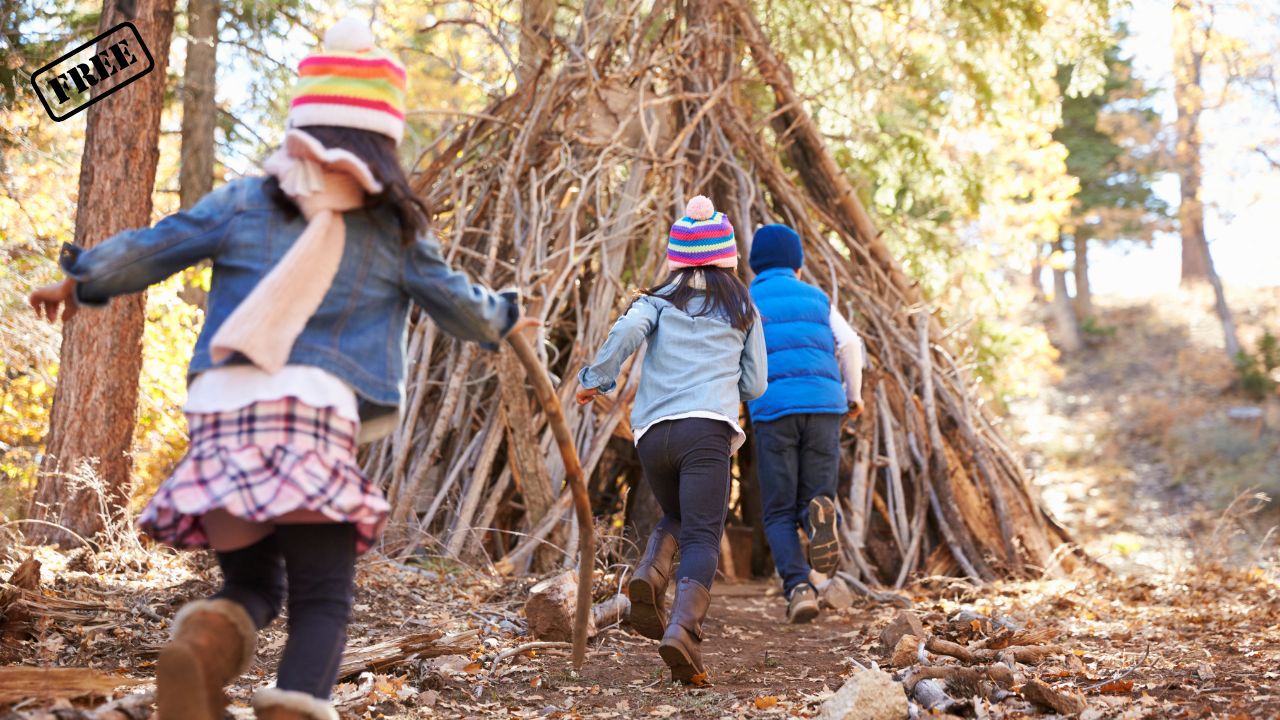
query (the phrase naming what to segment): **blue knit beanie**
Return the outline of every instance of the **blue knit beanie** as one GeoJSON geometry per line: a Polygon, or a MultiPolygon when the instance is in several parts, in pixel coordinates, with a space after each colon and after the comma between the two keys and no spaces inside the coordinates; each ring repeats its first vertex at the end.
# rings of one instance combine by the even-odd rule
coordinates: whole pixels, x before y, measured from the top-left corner
{"type": "Polygon", "coordinates": [[[797,271],[803,266],[804,258],[800,236],[791,228],[782,224],[770,224],[760,228],[754,233],[749,259],[749,264],[753,272],[760,273],[768,269],[779,267],[786,267],[797,271]]]}

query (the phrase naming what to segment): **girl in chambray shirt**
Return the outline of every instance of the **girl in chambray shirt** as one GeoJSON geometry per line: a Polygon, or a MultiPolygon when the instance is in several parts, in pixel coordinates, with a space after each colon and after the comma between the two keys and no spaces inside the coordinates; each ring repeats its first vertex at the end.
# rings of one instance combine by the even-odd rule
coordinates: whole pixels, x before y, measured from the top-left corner
{"type": "Polygon", "coordinates": [[[614,389],[621,364],[644,342],[648,343],[631,421],[644,474],[665,514],[649,538],[645,554],[630,580],[631,623],[645,636],[662,641],[658,651],[677,681],[701,685],[707,679],[701,652],[702,626],[708,607],[729,500],[730,458],[746,438],[738,423],[740,403],[758,397],[766,390],[766,354],[761,324],[747,289],[735,275],[738,258],[733,229],[724,213],[716,213],[709,198],[698,196],[689,201],[685,216],[671,227],[667,254],[670,276],[661,285],[643,292],[614,326],[593,362],[579,373],[578,403],[585,404],[614,389]],[[664,598],[677,548],[680,552],[675,599],[668,618],[664,598]]]}
{"type": "Polygon", "coordinates": [[[212,598],[190,602],[175,618],[172,642],[162,650],[156,669],[159,720],[222,720],[226,706],[223,688],[250,666],[257,632],[278,615],[287,595],[290,631],[278,668],[277,687],[258,690],[252,702],[258,719],[338,720],[329,698],[337,676],[352,606],[356,557],[375,541],[387,519],[388,503],[355,461],[356,438],[370,439],[393,428],[404,393],[405,330],[410,303],[417,303],[445,330],[460,338],[490,344],[537,321],[522,320],[513,296],[496,294],[448,268],[427,226],[428,210],[413,193],[395,152],[404,132],[405,67],[377,47],[367,24],[347,17],[325,34],[325,51],[304,58],[283,147],[263,164],[268,175],[234,180],[154,227],[122,232],[87,251],[68,244],[60,259],[69,279],[34,291],[30,302],[52,320],[65,302],[64,320],[79,306],[104,305],[114,296],[138,291],[208,257],[214,263],[206,319],[189,367],[189,451],[149,503],[140,523],[154,538],[181,547],[213,547],[223,573],[223,587],[212,598]]]}

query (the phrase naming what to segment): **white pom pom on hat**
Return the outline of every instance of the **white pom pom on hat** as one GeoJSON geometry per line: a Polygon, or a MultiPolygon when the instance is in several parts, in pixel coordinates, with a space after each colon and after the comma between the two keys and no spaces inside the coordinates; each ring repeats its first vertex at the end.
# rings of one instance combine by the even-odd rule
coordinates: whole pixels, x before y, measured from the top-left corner
{"type": "Polygon", "coordinates": [[[327,51],[361,52],[373,48],[376,42],[369,25],[368,21],[361,18],[356,15],[347,15],[328,29],[324,36],[324,46],[327,51]]]}
{"type": "Polygon", "coordinates": [[[715,209],[711,200],[707,196],[698,195],[689,200],[686,209],[686,217],[695,220],[702,220],[709,219],[715,215],[715,209]]]}

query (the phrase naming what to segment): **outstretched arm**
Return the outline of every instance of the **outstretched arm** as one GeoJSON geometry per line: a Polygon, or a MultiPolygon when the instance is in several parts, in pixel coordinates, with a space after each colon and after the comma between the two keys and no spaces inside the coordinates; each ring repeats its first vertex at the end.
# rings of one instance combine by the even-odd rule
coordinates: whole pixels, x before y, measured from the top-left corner
{"type": "Polygon", "coordinates": [[[216,255],[237,213],[237,194],[240,188],[237,183],[229,183],[208,194],[190,209],[167,216],[152,227],[124,231],[87,250],[70,243],[64,244],[59,259],[60,266],[74,282],[74,298],[80,304],[94,306],[106,305],[112,297],[141,291],[183,269],[216,255]]]}
{"type": "Polygon", "coordinates": [[[596,395],[612,391],[616,386],[616,379],[622,364],[644,341],[656,325],[659,311],[647,298],[641,297],[633,303],[626,313],[615,322],[606,340],[598,352],[592,364],[584,367],[577,376],[582,387],[576,395],[579,404],[590,402],[596,395]]]}
{"type": "Polygon", "coordinates": [[[406,249],[402,285],[411,298],[426,311],[437,324],[448,333],[464,340],[476,341],[491,347],[515,329],[520,312],[515,293],[497,293],[481,285],[472,283],[465,273],[450,268],[442,256],[438,242],[433,235],[427,234],[406,249]]]}

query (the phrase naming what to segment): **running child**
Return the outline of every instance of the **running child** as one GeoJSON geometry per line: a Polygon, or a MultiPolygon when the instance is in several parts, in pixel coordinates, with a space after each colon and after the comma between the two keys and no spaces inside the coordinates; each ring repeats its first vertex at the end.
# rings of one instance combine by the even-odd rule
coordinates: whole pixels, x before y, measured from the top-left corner
{"type": "Polygon", "coordinates": [[[631,420],[643,473],[664,513],[649,539],[647,549],[630,582],[631,622],[643,635],[661,641],[659,653],[677,681],[700,684],[707,678],[701,651],[702,625],[710,603],[710,590],[719,561],[720,543],[728,508],[731,458],[746,438],[738,422],[741,403],[764,393],[767,369],[762,328],[746,287],[735,275],[738,259],[733,229],[725,214],[716,212],[709,198],[698,196],[689,201],[685,216],[671,227],[666,261],[671,274],[659,285],[642,292],[613,327],[591,365],[580,370],[577,400],[582,405],[614,389],[621,364],[644,343],[648,342],[631,420]],[[674,572],[676,591],[669,617],[664,600],[677,548],[681,558],[674,572]]]}
{"type": "Polygon", "coordinates": [[[806,623],[818,616],[817,592],[810,582],[810,569],[829,576],[837,570],[840,554],[835,497],[839,468],[841,427],[845,418],[854,419],[862,413],[861,383],[864,354],[861,339],[821,290],[798,278],[804,259],[800,236],[786,225],[772,224],[756,230],[748,262],[756,275],[749,290],[763,320],[769,371],[767,392],[747,405],[755,436],[765,531],[788,603],[787,622],[806,623]],[[802,552],[799,530],[809,537],[808,557],[802,552]]]}
{"type": "Polygon", "coordinates": [[[282,147],[263,164],[267,175],[242,178],[214,190],[191,209],[169,216],[150,228],[125,231],[88,250],[66,244],[59,262],[69,278],[31,293],[31,304],[51,320],[65,302],[64,319],[79,306],[103,306],[114,296],[137,292],[208,257],[214,263],[206,317],[189,368],[188,422],[191,449],[149,502],[139,524],[156,539],[183,548],[213,547],[223,574],[222,589],[210,598],[190,602],[179,612],[157,667],[159,720],[222,720],[227,705],[223,688],[246,670],[254,658],[256,635],[288,605],[288,635],[274,688],[260,689],[252,701],[258,719],[338,719],[331,702],[352,609],[356,558],[375,542],[387,518],[388,502],[356,464],[356,439],[393,428],[404,393],[405,331],[410,302],[417,302],[443,329],[460,338],[490,344],[537,321],[523,320],[513,297],[493,293],[449,268],[428,228],[428,210],[413,193],[395,152],[404,132],[405,67],[377,47],[367,25],[349,16],[327,31],[324,51],[303,59],[282,147]]]}

